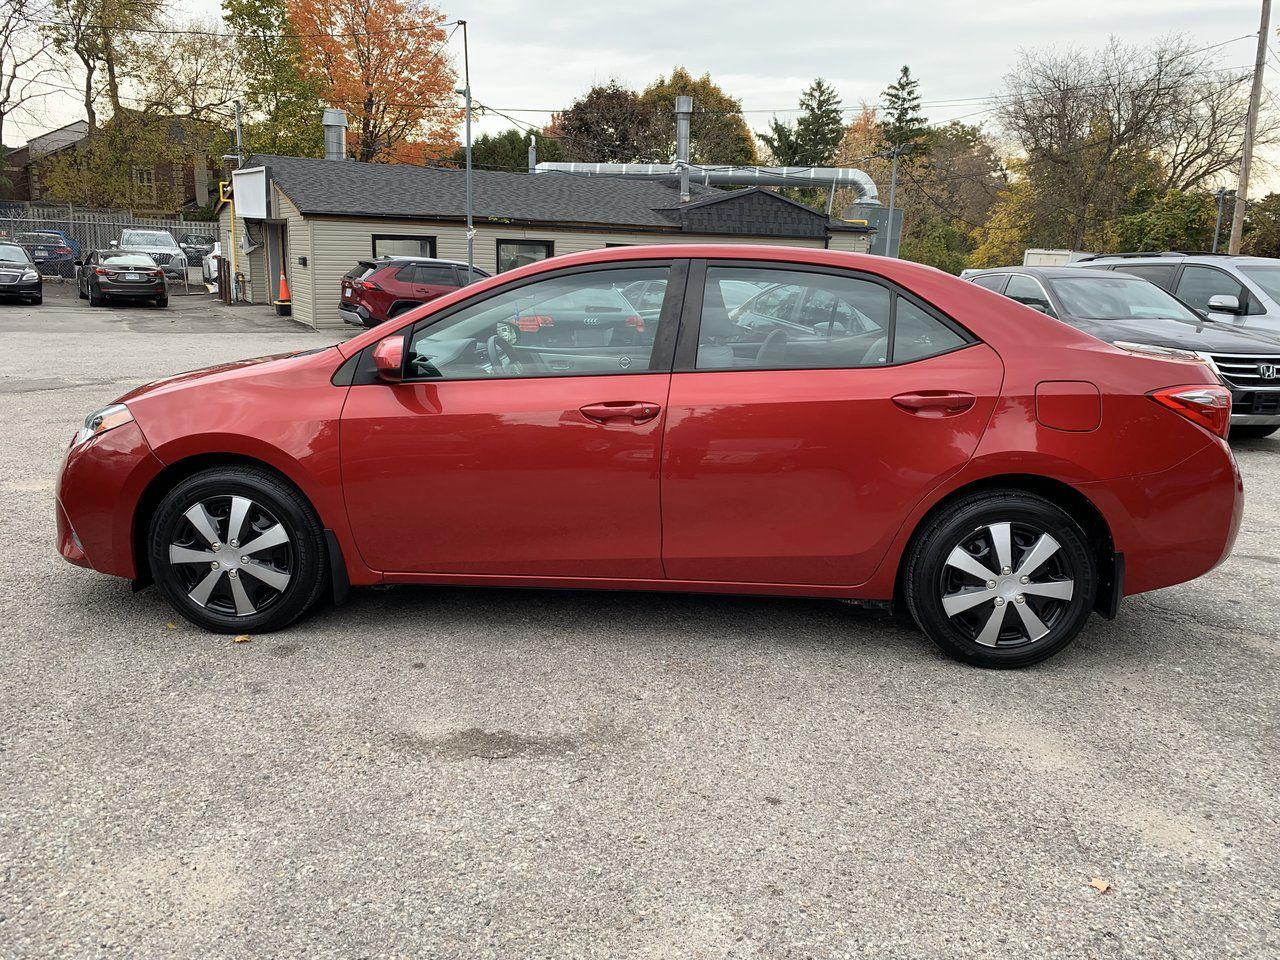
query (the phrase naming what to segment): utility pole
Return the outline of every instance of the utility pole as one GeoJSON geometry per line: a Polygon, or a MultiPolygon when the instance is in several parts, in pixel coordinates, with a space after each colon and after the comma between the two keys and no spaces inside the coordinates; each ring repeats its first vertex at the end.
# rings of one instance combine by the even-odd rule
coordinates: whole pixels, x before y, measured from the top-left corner
{"type": "Polygon", "coordinates": [[[244,162],[242,132],[242,108],[240,100],[235,100],[234,105],[235,127],[235,144],[237,160],[237,168],[242,167],[244,162]]]}
{"type": "Polygon", "coordinates": [[[1216,212],[1215,225],[1211,250],[1212,253],[1217,253],[1219,244],[1219,239],[1226,194],[1225,188],[1220,188],[1216,194],[1216,212]]]}
{"type": "Polygon", "coordinates": [[[899,158],[902,148],[896,144],[891,151],[892,162],[891,167],[891,178],[885,251],[886,256],[894,257],[893,246],[894,220],[896,193],[896,186],[898,171],[899,158]]]}
{"type": "Polygon", "coordinates": [[[465,95],[465,195],[466,215],[468,282],[472,280],[474,264],[474,240],[472,174],[472,137],[471,133],[472,113],[472,104],[469,74],[469,50],[467,20],[458,20],[463,32],[464,60],[464,88],[461,92],[465,95]]]}
{"type": "Polygon", "coordinates": [[[1263,0],[1253,79],[1242,153],[1238,185],[1235,198],[1228,253],[1235,256],[1239,252],[1246,206],[1256,124],[1260,106],[1268,41],[1271,0],[1263,0]]]}

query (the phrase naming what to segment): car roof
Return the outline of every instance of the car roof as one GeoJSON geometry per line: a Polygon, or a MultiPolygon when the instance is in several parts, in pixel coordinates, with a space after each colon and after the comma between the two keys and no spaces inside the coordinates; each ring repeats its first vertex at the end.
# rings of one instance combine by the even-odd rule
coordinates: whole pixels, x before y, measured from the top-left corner
{"type": "Polygon", "coordinates": [[[1235,262],[1247,262],[1271,260],[1276,258],[1260,257],[1240,254],[1182,251],[1160,251],[1154,252],[1119,253],[1105,254],[1092,254],[1074,262],[1078,264],[1105,263],[1109,265],[1126,262],[1140,263],[1145,262],[1175,262],[1179,263],[1200,261],[1212,263],[1235,262]]]}
{"type": "Polygon", "coordinates": [[[1010,274],[1024,274],[1043,280],[1077,278],[1090,273],[1103,274],[1103,271],[1090,271],[1077,266],[1040,267],[1018,266],[1004,266],[1006,267],[991,268],[971,272],[964,278],[970,281],[980,276],[1010,274]]]}
{"type": "Polygon", "coordinates": [[[392,263],[407,263],[412,262],[417,263],[440,264],[464,267],[468,266],[464,261],[409,255],[397,256],[385,255],[377,257],[362,258],[359,262],[381,265],[386,265],[392,263]]]}

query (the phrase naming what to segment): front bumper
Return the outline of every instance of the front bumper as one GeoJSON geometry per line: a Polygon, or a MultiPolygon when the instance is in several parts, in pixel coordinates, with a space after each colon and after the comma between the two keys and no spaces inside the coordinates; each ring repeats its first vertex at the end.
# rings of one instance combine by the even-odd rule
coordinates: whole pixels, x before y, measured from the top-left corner
{"type": "Polygon", "coordinates": [[[108,574],[135,579],[137,574],[133,545],[133,524],[137,504],[145,488],[163,468],[163,464],[152,452],[137,423],[127,423],[68,449],[56,486],[57,547],[61,555],[70,562],[108,574]]]}
{"type": "Polygon", "coordinates": [[[17,281],[10,283],[0,283],[0,297],[13,298],[34,298],[42,295],[42,283],[41,278],[29,281],[17,281]]]}
{"type": "Polygon", "coordinates": [[[1234,425],[1249,425],[1272,426],[1280,425],[1280,389],[1267,389],[1245,390],[1228,386],[1232,393],[1232,411],[1230,422],[1234,425]]]}

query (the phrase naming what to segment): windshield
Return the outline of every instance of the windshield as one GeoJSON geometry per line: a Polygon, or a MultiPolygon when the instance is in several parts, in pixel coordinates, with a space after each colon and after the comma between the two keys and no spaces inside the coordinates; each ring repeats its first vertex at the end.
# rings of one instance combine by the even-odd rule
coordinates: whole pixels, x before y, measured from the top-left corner
{"type": "Polygon", "coordinates": [[[123,230],[121,236],[120,246],[148,247],[167,247],[176,248],[177,244],[169,233],[161,231],[135,230],[123,230]]]}
{"type": "Polygon", "coordinates": [[[1193,323],[1202,323],[1202,318],[1183,305],[1164,290],[1142,279],[1116,276],[1083,276],[1079,278],[1050,279],[1049,284],[1062,303],[1068,315],[1082,319],[1138,320],[1149,319],[1173,319],[1193,323]]]}
{"type": "Polygon", "coordinates": [[[58,234],[46,233],[25,233],[16,235],[15,239],[25,243],[46,245],[51,244],[61,245],[63,241],[62,237],[58,234]]]}
{"type": "Polygon", "coordinates": [[[4,244],[0,246],[0,261],[13,261],[23,263],[28,262],[26,251],[21,247],[14,245],[4,244]]]}
{"type": "Polygon", "coordinates": [[[1259,265],[1255,266],[1242,266],[1238,268],[1241,273],[1256,284],[1273,300],[1280,304],[1280,265],[1259,265]]]}

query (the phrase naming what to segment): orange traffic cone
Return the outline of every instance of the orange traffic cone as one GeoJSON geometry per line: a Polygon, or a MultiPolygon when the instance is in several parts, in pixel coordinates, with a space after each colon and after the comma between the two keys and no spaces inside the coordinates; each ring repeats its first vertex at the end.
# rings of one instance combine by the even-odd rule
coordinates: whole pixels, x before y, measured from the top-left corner
{"type": "Polygon", "coordinates": [[[278,292],[278,298],[274,303],[276,309],[277,315],[283,316],[287,316],[291,314],[291,294],[284,268],[281,269],[278,292]]]}

